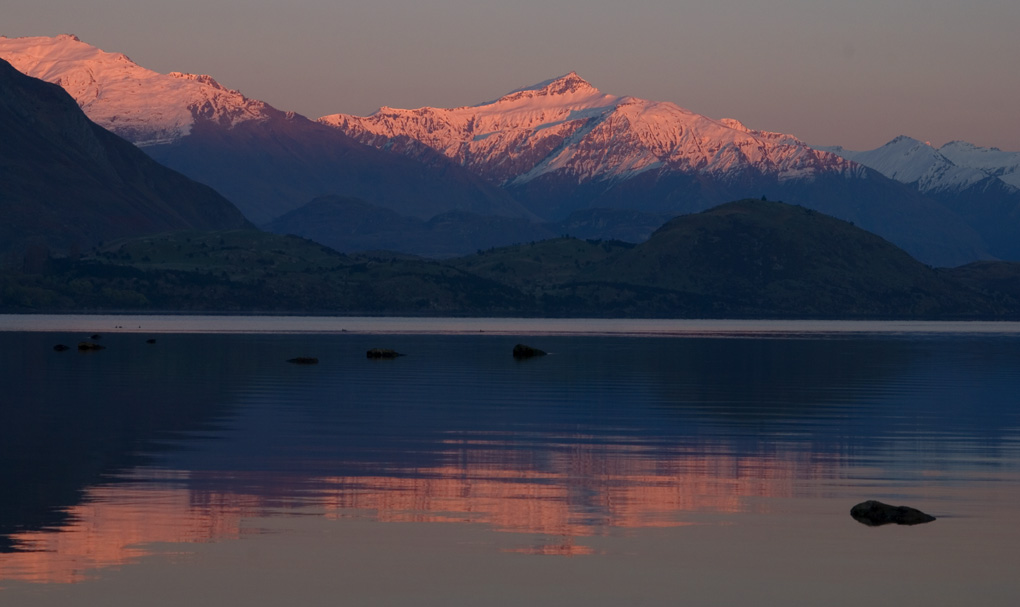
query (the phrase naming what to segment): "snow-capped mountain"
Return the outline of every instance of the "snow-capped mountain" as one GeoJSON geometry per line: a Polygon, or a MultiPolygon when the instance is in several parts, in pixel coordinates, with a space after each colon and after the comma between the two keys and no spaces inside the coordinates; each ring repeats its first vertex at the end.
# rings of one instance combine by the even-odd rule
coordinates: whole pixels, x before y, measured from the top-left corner
{"type": "Polygon", "coordinates": [[[707,118],[670,103],[604,94],[574,73],[511,92],[493,101],[470,107],[405,110],[383,108],[368,118],[339,114],[313,121],[275,108],[217,84],[212,77],[157,73],[132,63],[125,55],[103,52],[69,35],[52,38],[0,38],[0,55],[25,73],[62,85],[92,119],[139,145],[154,159],[218,190],[238,206],[250,220],[262,225],[321,196],[342,195],[424,220],[452,211],[557,222],[577,211],[602,208],[648,213],[686,214],[737,199],[763,197],[799,204],[851,221],[890,240],[931,265],[953,265],[988,256],[982,237],[946,206],[870,168],[808,145],[791,135],[750,129],[735,120],[707,118]]]}
{"type": "Polygon", "coordinates": [[[974,168],[959,166],[928,143],[919,141],[906,136],[899,136],[883,146],[870,151],[851,151],[838,146],[825,149],[841,156],[877,170],[887,177],[903,183],[914,185],[922,192],[965,189],[988,177],[986,173],[974,168]]]}
{"type": "Polygon", "coordinates": [[[175,73],[161,74],[134,64],[126,55],[102,51],[69,34],[54,37],[0,38],[0,56],[25,74],[63,86],[92,120],[141,147],[154,159],[218,190],[238,206],[251,221],[262,225],[319,197],[330,194],[357,197],[408,215],[425,219],[452,210],[516,217],[531,217],[530,213],[502,190],[435,153],[414,159],[360,144],[338,130],[319,124],[292,112],[284,112],[225,87],[210,76],[175,73]]]}
{"type": "Polygon", "coordinates": [[[136,147],[90,121],[64,89],[27,76],[0,59],[0,254],[44,245],[60,255],[84,250],[104,240],[185,229],[227,229],[252,228],[234,205],[207,186],[195,182],[155,162],[136,147]]]}
{"type": "Polygon", "coordinates": [[[951,265],[987,255],[979,237],[948,209],[875,171],[830,152],[812,148],[793,135],[750,129],[736,120],[707,118],[672,103],[605,94],[573,72],[560,77],[516,90],[487,103],[454,108],[382,109],[367,117],[337,114],[318,119],[366,144],[416,157],[427,152],[438,153],[505,189],[537,215],[555,222],[578,210],[603,207],[652,212],[690,213],[735,199],[765,197],[807,206],[856,223],[889,239],[930,264],[951,265]]]}
{"type": "Polygon", "coordinates": [[[965,142],[951,142],[937,149],[928,143],[901,136],[874,150],[852,151],[837,147],[826,148],[834,153],[877,170],[886,176],[915,188],[920,192],[938,201],[959,215],[981,234],[993,255],[1007,259],[1020,259],[1020,157],[1020,153],[1004,152],[994,148],[981,148],[965,142]]]}
{"type": "Polygon", "coordinates": [[[135,64],[124,54],[106,52],[83,42],[74,35],[63,34],[55,37],[0,38],[0,55],[22,73],[60,85],[66,90],[93,121],[141,147],[175,142],[188,135],[197,120],[207,120],[227,127],[251,120],[268,120],[271,107],[260,101],[249,99],[237,91],[225,88],[208,75],[196,75],[177,72],[161,74],[135,64]]]}
{"type": "Polygon", "coordinates": [[[792,135],[751,130],[735,120],[714,120],[691,112],[674,104],[604,94],[574,73],[514,91],[498,99],[480,105],[447,109],[428,107],[410,110],[384,107],[366,118],[338,113],[320,118],[320,122],[337,127],[358,140],[374,146],[396,148],[414,154],[416,143],[429,147],[500,185],[514,187],[553,173],[579,182],[622,180],[647,172],[673,171],[716,176],[747,172],[775,176],[779,181],[802,178],[819,173],[859,174],[859,168],[835,155],[812,149],[792,135]]]}
{"type": "Polygon", "coordinates": [[[884,175],[900,182],[913,185],[924,193],[962,191],[989,178],[999,179],[1014,187],[1020,184],[1020,153],[1002,152],[996,149],[982,148],[963,142],[954,142],[937,149],[930,144],[905,136],[899,136],[879,148],[866,151],[851,151],[838,146],[821,148],[879,171],[884,175]],[[1015,184],[1010,183],[1002,177],[1010,178],[1015,184]]]}

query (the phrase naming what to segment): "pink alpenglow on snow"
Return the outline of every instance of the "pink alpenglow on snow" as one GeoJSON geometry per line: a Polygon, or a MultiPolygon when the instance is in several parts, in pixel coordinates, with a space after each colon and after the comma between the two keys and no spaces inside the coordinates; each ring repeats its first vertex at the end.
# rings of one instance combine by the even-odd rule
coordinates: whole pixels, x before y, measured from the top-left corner
{"type": "Polygon", "coordinates": [[[837,155],[812,149],[793,135],[753,130],[732,119],[714,120],[669,103],[603,93],[572,71],[564,76],[513,91],[489,103],[448,109],[437,108],[399,109],[384,107],[366,118],[339,113],[322,117],[319,121],[340,129],[366,144],[414,153],[415,146],[425,145],[499,184],[520,184],[550,172],[563,172],[581,181],[626,178],[654,168],[716,175],[746,169],[756,173],[774,175],[781,180],[808,177],[819,171],[852,173],[860,169],[837,155]]]}
{"type": "Polygon", "coordinates": [[[225,125],[264,119],[268,105],[260,101],[249,99],[237,91],[223,87],[210,76],[176,73],[162,74],[137,65],[124,54],[107,52],[87,44],[74,35],[65,34],[53,37],[0,38],[0,56],[21,72],[62,86],[94,122],[140,146],[170,143],[188,135],[197,119],[206,119],[225,125]]]}

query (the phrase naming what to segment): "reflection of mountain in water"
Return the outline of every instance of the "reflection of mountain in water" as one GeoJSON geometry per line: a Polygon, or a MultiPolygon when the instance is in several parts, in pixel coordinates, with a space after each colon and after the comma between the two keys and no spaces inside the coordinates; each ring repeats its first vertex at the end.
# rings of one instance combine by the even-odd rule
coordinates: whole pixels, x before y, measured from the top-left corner
{"type": "Polygon", "coordinates": [[[66,555],[96,555],[90,566],[101,567],[137,559],[140,544],[237,537],[244,518],[293,511],[341,518],[356,513],[382,521],[473,522],[506,532],[538,535],[529,552],[575,555],[590,550],[583,539],[616,528],[685,524],[693,512],[735,513],[761,507],[761,498],[800,497],[826,479],[842,478],[857,464],[910,481],[931,471],[1001,464],[1005,438],[1018,419],[1012,408],[1020,363],[1016,339],[845,337],[830,339],[531,337],[528,341],[551,352],[548,357],[519,363],[509,356],[515,337],[359,335],[164,336],[152,347],[139,335],[110,335],[99,354],[53,353],[51,336],[8,334],[0,346],[26,356],[3,372],[12,400],[25,406],[0,408],[4,427],[25,430],[0,447],[3,482],[0,537],[31,547],[53,549],[50,557],[8,554],[39,579],[76,579],[66,555]],[[392,347],[409,355],[389,362],[365,360],[366,348],[392,347]],[[98,485],[110,475],[137,465],[132,482],[98,485]],[[319,366],[287,365],[286,358],[317,355],[319,366]],[[56,535],[34,530],[64,525],[56,535]]]}
{"type": "Polygon", "coordinates": [[[608,534],[611,529],[678,526],[696,523],[690,518],[693,513],[736,514],[754,508],[748,501],[768,497],[795,497],[798,482],[831,478],[839,463],[797,453],[744,458],[726,454],[677,454],[666,460],[649,459],[644,448],[610,449],[577,446],[554,453],[546,463],[551,471],[537,471],[519,454],[501,450],[499,445],[470,445],[453,439],[448,446],[468,458],[457,465],[402,471],[380,470],[377,476],[309,477],[299,474],[222,471],[201,473],[139,469],[136,481],[90,487],[83,494],[83,503],[67,509],[67,523],[60,528],[17,533],[13,537],[26,551],[0,556],[0,579],[48,583],[71,583],[87,579],[95,570],[128,564],[152,553],[152,544],[233,540],[254,529],[246,520],[289,513],[331,520],[361,517],[384,523],[479,523],[499,532],[522,534],[527,545],[515,551],[556,555],[581,555],[595,551],[584,539],[608,534]]]}
{"type": "Polygon", "coordinates": [[[0,384],[4,386],[4,403],[0,408],[0,428],[5,429],[0,444],[0,536],[0,553],[14,548],[8,538],[14,532],[55,526],[68,520],[62,509],[77,503],[88,485],[109,480],[109,476],[144,461],[140,453],[154,448],[153,442],[171,433],[196,430],[207,426],[228,409],[230,385],[218,382],[220,377],[256,374],[248,357],[241,355],[242,344],[220,341],[202,345],[200,352],[168,347],[165,343],[147,344],[143,335],[110,334],[101,339],[107,350],[79,354],[73,347],[87,335],[0,333],[0,349],[6,353],[0,384]],[[56,353],[51,346],[61,341],[71,345],[72,351],[56,353]]]}
{"type": "Polygon", "coordinates": [[[143,484],[121,483],[88,487],[82,493],[82,501],[66,510],[61,526],[15,533],[12,538],[19,548],[16,552],[0,555],[0,579],[40,583],[73,583],[89,579],[97,570],[129,564],[151,553],[149,545],[156,543],[187,543],[239,538],[242,532],[241,523],[243,517],[256,515],[257,511],[250,508],[243,496],[234,495],[208,508],[196,503],[191,492],[180,486],[154,486],[151,481],[143,484]]]}

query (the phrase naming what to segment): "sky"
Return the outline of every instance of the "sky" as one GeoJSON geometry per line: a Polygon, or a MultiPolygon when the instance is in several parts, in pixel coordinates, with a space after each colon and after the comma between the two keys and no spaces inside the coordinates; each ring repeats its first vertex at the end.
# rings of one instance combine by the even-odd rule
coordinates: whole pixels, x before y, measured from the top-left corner
{"type": "Polygon", "coordinates": [[[124,53],[140,65],[161,72],[179,71],[206,74],[246,95],[313,118],[332,113],[368,114],[380,107],[455,107],[486,102],[514,89],[574,71],[605,93],[671,102],[713,118],[736,118],[751,128],[790,133],[813,145],[838,145],[859,150],[875,148],[902,134],[939,146],[954,139],[1020,152],[1020,2],[1009,0],[628,0],[326,0],[4,0],[0,13],[0,34],[10,37],[70,34],[107,51],[124,53]]]}

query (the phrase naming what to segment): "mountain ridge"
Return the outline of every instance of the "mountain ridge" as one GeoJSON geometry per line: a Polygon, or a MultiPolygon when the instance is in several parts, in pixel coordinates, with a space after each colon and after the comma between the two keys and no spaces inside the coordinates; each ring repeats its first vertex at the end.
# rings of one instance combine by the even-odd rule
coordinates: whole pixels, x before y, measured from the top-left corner
{"type": "Polygon", "coordinates": [[[175,142],[188,135],[199,118],[226,124],[235,124],[249,120],[266,120],[268,112],[276,109],[263,102],[247,98],[238,91],[225,87],[210,76],[175,72],[161,74],[138,65],[125,54],[107,52],[87,44],[70,33],[54,37],[0,38],[0,55],[21,72],[59,85],[69,93],[92,120],[140,147],[175,142]]]}
{"type": "MultiPolygon", "coordinates": [[[[840,146],[831,146],[821,148],[847,159],[872,168],[895,180],[916,186],[921,192],[958,191],[964,190],[986,179],[1000,180],[1009,189],[1020,189],[1002,177],[1013,174],[1009,170],[1009,154],[993,148],[980,148],[964,142],[951,142],[940,148],[905,135],[899,135],[882,146],[871,150],[861,151],[848,150],[840,146]],[[1004,162],[980,162],[980,158],[996,152],[1004,162]]],[[[1016,166],[1020,168],[1020,152],[1016,156],[1016,166]]]]}
{"type": "Polygon", "coordinates": [[[341,113],[321,117],[318,121],[341,129],[360,141],[379,147],[395,137],[407,136],[439,152],[501,185],[524,183],[548,172],[565,171],[581,180],[608,180],[665,166],[705,173],[724,173],[741,164],[787,178],[824,168],[833,172],[853,172],[858,168],[836,155],[814,151],[792,135],[752,130],[733,119],[713,120],[673,104],[605,94],[572,71],[566,75],[514,91],[485,104],[447,109],[426,107],[408,110],[384,107],[366,118],[341,113]],[[628,133],[628,138],[608,137],[613,130],[628,133]],[[610,150],[594,142],[597,138],[602,144],[612,139],[610,150]],[[615,122],[627,123],[625,131],[616,128],[615,122]]]}
{"type": "Polygon", "coordinates": [[[852,151],[836,146],[829,148],[833,152],[870,167],[938,201],[956,213],[982,236],[993,256],[1004,259],[1020,260],[1020,241],[1017,231],[1020,226],[1020,153],[1003,152],[995,148],[981,148],[965,142],[950,142],[939,148],[902,134],[876,149],[864,151],[852,151]]]}
{"type": "Polygon", "coordinates": [[[221,229],[251,227],[238,210],[215,191],[155,162],[136,147],[90,121],[63,88],[25,75],[0,59],[0,184],[0,252],[15,252],[30,247],[43,247],[65,254],[82,251],[105,239],[184,229],[221,229]]]}
{"type": "Polygon", "coordinates": [[[760,196],[806,205],[874,231],[906,248],[910,253],[934,265],[954,265],[991,257],[981,235],[943,204],[868,167],[825,150],[816,150],[792,135],[752,129],[735,119],[710,119],[671,103],[605,94],[573,72],[514,91],[485,104],[452,108],[383,109],[365,117],[337,113],[319,119],[365,144],[412,156],[431,149],[501,187],[545,221],[559,221],[575,211],[598,207],[647,212],[694,213],[731,200],[760,196]]]}
{"type": "MultiPolygon", "coordinates": [[[[752,129],[735,119],[711,119],[670,103],[602,93],[574,72],[512,91],[490,103],[456,108],[381,109],[370,117],[334,115],[315,121],[244,97],[207,76],[161,75],[133,64],[125,55],[101,52],[71,36],[50,39],[0,39],[0,57],[20,53],[24,64],[77,91],[78,103],[97,116],[122,104],[125,119],[109,114],[105,120],[134,128],[134,138],[155,159],[219,190],[261,226],[322,196],[335,195],[359,199],[423,220],[454,211],[548,222],[560,222],[574,212],[601,207],[647,213],[693,213],[733,199],[764,197],[806,205],[874,231],[932,265],[954,265],[1011,254],[1000,228],[990,228],[1000,207],[985,204],[977,221],[965,204],[950,204],[830,152],[815,149],[792,135],[752,129]],[[126,85],[144,89],[140,97],[130,98],[126,85]],[[152,105],[150,130],[140,109],[152,105]],[[64,53],[77,61],[54,61],[64,53]],[[997,241],[994,253],[986,238],[997,241]]],[[[1000,159],[1003,175],[1010,171],[1009,161],[1000,159]]]]}
{"type": "Polygon", "coordinates": [[[451,210],[487,211],[502,216],[531,217],[531,213],[505,192],[432,152],[413,158],[366,146],[340,132],[293,112],[286,112],[224,86],[211,76],[179,73],[161,74],[133,63],[125,54],[102,51],[69,34],[54,37],[0,38],[0,55],[26,74],[63,86],[94,121],[143,148],[145,152],[163,164],[211,186],[231,200],[251,221],[262,225],[322,195],[336,194],[364,198],[411,216],[426,218],[451,210]]]}

